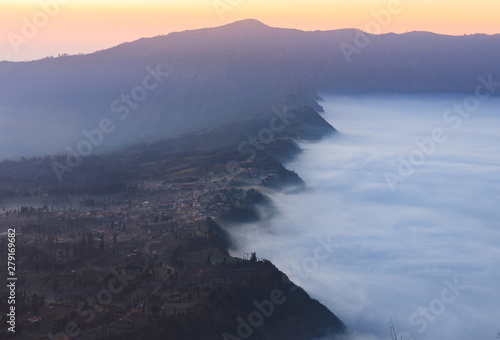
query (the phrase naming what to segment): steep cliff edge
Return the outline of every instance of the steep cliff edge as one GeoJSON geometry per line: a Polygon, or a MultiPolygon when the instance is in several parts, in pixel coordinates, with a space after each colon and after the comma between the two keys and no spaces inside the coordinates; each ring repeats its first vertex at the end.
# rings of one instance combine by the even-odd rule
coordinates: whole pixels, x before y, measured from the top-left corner
{"type": "Polygon", "coordinates": [[[188,313],[158,320],[153,324],[130,333],[108,338],[110,340],[147,339],[152,340],[161,339],[218,340],[222,339],[227,340],[249,339],[256,340],[308,340],[327,335],[333,336],[344,333],[346,329],[345,325],[331,312],[326,307],[310,297],[302,288],[296,286],[280,271],[268,261],[245,262],[221,266],[226,282],[211,289],[202,301],[188,313]]]}

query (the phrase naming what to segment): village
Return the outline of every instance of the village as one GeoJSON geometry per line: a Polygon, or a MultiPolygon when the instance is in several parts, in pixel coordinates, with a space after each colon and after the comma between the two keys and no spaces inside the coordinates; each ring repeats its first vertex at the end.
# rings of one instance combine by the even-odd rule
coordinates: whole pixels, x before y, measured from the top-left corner
{"type": "MultiPolygon", "coordinates": [[[[15,228],[17,246],[17,288],[16,303],[17,319],[16,336],[25,339],[96,339],[140,328],[155,320],[190,312],[201,299],[207,298],[214,287],[227,285],[247,278],[254,269],[248,270],[259,261],[254,253],[244,253],[241,258],[230,257],[228,250],[231,246],[230,236],[216,221],[222,214],[242,206],[248,192],[258,192],[254,189],[273,172],[257,173],[252,169],[243,169],[229,179],[220,178],[211,182],[218,190],[206,190],[207,180],[201,179],[192,182],[170,183],[159,181],[137,182],[130,191],[122,195],[103,197],[68,197],[61,205],[51,205],[51,195],[43,195],[45,204],[35,207],[22,206],[17,209],[5,209],[0,216],[0,226],[15,228]],[[236,184],[240,187],[224,187],[216,182],[236,184]]],[[[3,284],[0,305],[4,311],[8,292],[3,284]]],[[[6,329],[3,315],[1,330],[4,336],[15,335],[6,329]]],[[[0,238],[0,248],[7,249],[5,232],[0,238]]],[[[0,271],[7,272],[7,262],[2,258],[0,262],[0,271]]]]}

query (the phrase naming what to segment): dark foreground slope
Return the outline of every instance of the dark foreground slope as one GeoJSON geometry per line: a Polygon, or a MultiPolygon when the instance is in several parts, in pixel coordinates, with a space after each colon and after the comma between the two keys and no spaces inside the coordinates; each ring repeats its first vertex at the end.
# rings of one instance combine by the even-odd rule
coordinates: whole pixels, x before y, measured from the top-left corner
{"type": "MultiPolygon", "coordinates": [[[[79,339],[127,339],[224,340],[249,339],[269,340],[284,339],[308,340],[327,335],[337,335],[345,332],[345,326],[334,314],[294,284],[268,261],[259,259],[255,255],[248,259],[231,257],[225,247],[230,243],[227,233],[210,218],[200,218],[195,221],[185,221],[179,216],[173,216],[166,221],[149,223],[150,215],[143,208],[155,209],[155,204],[145,203],[145,199],[128,203],[140,209],[143,217],[135,221],[117,219],[108,208],[96,207],[89,213],[73,210],[47,210],[13,212],[8,215],[9,222],[18,221],[17,244],[22,245],[16,252],[16,264],[24,269],[18,273],[16,287],[21,293],[16,300],[16,339],[72,338],[79,339]],[[83,241],[75,240],[71,234],[85,234],[83,241]],[[100,237],[101,241],[93,243],[93,237],[100,237]],[[115,241],[108,237],[114,234],[115,241]]],[[[8,303],[3,298],[0,302],[0,332],[6,335],[8,303]]],[[[0,287],[0,295],[8,294],[8,287],[0,287]]],[[[0,236],[0,245],[6,245],[6,239],[0,236]]],[[[0,224],[5,222],[5,216],[0,216],[0,224]]]]}
{"type": "Polygon", "coordinates": [[[109,340],[147,339],[156,340],[177,340],[181,339],[198,340],[234,340],[241,339],[268,340],[307,340],[328,335],[334,336],[344,333],[346,329],[344,324],[331,312],[323,305],[311,298],[304,290],[290,282],[287,277],[268,261],[227,266],[222,270],[227,277],[237,277],[241,282],[235,283],[230,280],[223,287],[219,286],[208,293],[208,297],[201,302],[188,314],[173,316],[165,320],[160,320],[146,328],[140,328],[131,333],[127,333],[116,337],[110,336],[109,340]]]}

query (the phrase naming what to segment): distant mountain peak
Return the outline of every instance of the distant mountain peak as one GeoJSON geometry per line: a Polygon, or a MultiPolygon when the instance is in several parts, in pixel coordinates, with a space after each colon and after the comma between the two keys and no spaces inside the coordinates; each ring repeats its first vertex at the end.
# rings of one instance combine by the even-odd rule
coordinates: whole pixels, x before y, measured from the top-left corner
{"type": "Polygon", "coordinates": [[[253,19],[246,19],[238,21],[237,21],[224,26],[223,27],[233,28],[248,29],[250,29],[269,28],[270,27],[261,22],[257,20],[253,19]]]}

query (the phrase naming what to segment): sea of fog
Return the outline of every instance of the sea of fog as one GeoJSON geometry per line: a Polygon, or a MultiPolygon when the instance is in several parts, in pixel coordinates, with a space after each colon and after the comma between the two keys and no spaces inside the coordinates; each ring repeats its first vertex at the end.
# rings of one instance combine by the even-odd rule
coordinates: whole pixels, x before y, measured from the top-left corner
{"type": "Polygon", "coordinates": [[[244,252],[256,251],[258,256],[271,260],[294,281],[341,318],[353,333],[350,339],[390,339],[391,317],[398,336],[408,339],[452,339],[457,340],[496,339],[500,334],[500,98],[475,103],[460,95],[427,96],[423,95],[371,95],[367,96],[325,96],[324,118],[339,131],[338,135],[326,138],[318,143],[302,143],[304,152],[286,166],[299,174],[310,188],[305,192],[269,193],[280,213],[268,221],[234,227],[232,233],[239,242],[234,254],[242,257],[244,252]]]}

